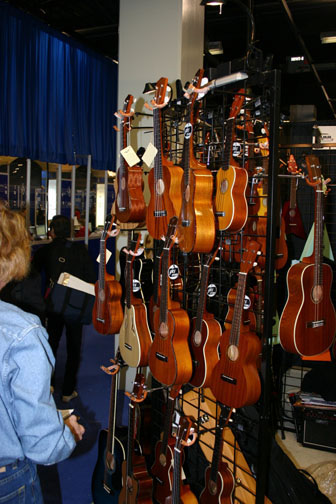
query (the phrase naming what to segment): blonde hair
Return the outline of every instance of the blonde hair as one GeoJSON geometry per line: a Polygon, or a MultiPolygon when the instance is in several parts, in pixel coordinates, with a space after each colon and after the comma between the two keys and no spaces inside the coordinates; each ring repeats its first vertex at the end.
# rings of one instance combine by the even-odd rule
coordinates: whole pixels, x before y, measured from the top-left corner
{"type": "Polygon", "coordinates": [[[30,254],[31,254],[29,233],[26,227],[24,216],[20,213],[9,209],[4,202],[0,200],[0,284],[3,286],[12,280],[20,280],[26,276],[28,272],[30,264],[30,254]]]}

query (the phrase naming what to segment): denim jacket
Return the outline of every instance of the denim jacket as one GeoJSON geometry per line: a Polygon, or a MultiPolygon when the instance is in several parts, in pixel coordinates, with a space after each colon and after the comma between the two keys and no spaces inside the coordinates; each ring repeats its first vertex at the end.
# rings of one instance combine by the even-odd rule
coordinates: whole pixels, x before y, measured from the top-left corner
{"type": "Polygon", "coordinates": [[[48,336],[46,331],[42,326],[38,317],[25,312],[13,305],[0,301],[0,466],[6,465],[18,459],[28,458],[36,463],[46,465],[58,462],[68,457],[75,447],[75,440],[69,428],[64,424],[61,413],[57,411],[53,398],[50,392],[50,380],[52,369],[54,365],[54,357],[47,340],[48,336]]]}

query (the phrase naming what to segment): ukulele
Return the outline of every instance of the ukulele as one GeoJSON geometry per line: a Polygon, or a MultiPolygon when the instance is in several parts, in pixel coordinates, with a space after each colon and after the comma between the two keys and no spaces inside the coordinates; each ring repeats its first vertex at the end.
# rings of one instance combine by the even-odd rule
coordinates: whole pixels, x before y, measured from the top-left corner
{"type": "Polygon", "coordinates": [[[237,408],[253,404],[258,400],[261,392],[261,385],[256,363],[261,349],[261,344],[260,340],[254,332],[250,331],[249,327],[242,324],[242,315],[247,279],[247,275],[254,265],[260,246],[256,241],[250,241],[247,248],[244,252],[242,257],[238,279],[237,291],[232,323],[230,331],[224,331],[220,340],[220,359],[213,369],[210,385],[211,391],[219,402],[227,406],[237,408]]]}
{"type": "Polygon", "coordinates": [[[121,474],[121,466],[124,459],[125,461],[125,450],[122,442],[115,435],[116,408],[117,404],[117,395],[119,379],[119,371],[122,361],[118,350],[115,360],[112,360],[113,365],[109,367],[101,366],[102,370],[111,376],[110,404],[109,411],[108,429],[100,432],[98,444],[98,459],[93,473],[92,482],[92,490],[93,502],[96,504],[117,504],[122,485],[121,474]]]}
{"type": "Polygon", "coordinates": [[[182,462],[181,464],[182,453],[184,446],[191,446],[196,440],[196,433],[195,433],[192,420],[186,416],[181,416],[176,434],[176,438],[174,450],[173,475],[173,482],[171,495],[167,496],[165,500],[165,504],[197,504],[198,502],[196,497],[190,489],[189,485],[182,482],[181,474],[182,462]]]}
{"type": "Polygon", "coordinates": [[[147,104],[144,105],[153,111],[154,139],[154,145],[157,149],[157,153],[154,160],[154,168],[149,171],[148,178],[148,183],[150,191],[150,198],[146,215],[146,223],[149,234],[155,239],[161,239],[161,237],[166,235],[169,221],[174,215],[179,215],[181,206],[181,182],[183,171],[181,167],[175,166],[163,156],[162,145],[161,124],[162,120],[161,113],[161,109],[167,105],[165,100],[168,82],[168,78],[161,78],[156,84],[156,90],[155,97],[151,102],[152,107],[147,104]]]}
{"type": "Polygon", "coordinates": [[[222,460],[223,446],[223,431],[227,422],[225,418],[223,405],[221,408],[221,412],[216,429],[215,440],[211,465],[206,468],[205,473],[205,486],[202,492],[201,492],[199,500],[200,504],[233,504],[233,493],[235,482],[233,474],[229,468],[227,463],[222,460]]]}
{"type": "Polygon", "coordinates": [[[115,237],[119,231],[115,229],[111,232],[114,221],[114,217],[107,215],[105,222],[105,226],[100,238],[99,271],[98,279],[95,285],[95,301],[93,309],[92,318],[93,325],[97,332],[104,334],[114,334],[119,332],[123,318],[123,311],[121,303],[122,288],[119,282],[115,280],[115,277],[106,272],[106,244],[107,240],[110,236],[115,237]]]}
{"type": "MultiPolygon", "coordinates": [[[[129,166],[123,156],[120,154],[120,166],[117,172],[117,185],[115,209],[116,218],[122,223],[141,223],[145,221],[146,211],[146,206],[143,191],[143,187],[142,170],[140,166],[129,166]]],[[[125,100],[123,109],[115,115],[121,119],[120,134],[120,148],[121,150],[127,147],[127,134],[131,129],[131,123],[134,113],[131,109],[133,102],[133,95],[128,95],[125,100]]]]}
{"type": "MultiPolygon", "coordinates": [[[[133,269],[133,293],[136,298],[142,299],[143,302],[147,303],[153,291],[152,276],[153,263],[151,259],[145,257],[145,252],[143,251],[140,255],[138,252],[134,259],[132,267],[133,269]]],[[[127,245],[120,250],[119,258],[120,272],[125,272],[128,254],[129,249],[134,248],[134,240],[136,244],[138,236],[133,230],[127,230],[127,245]]],[[[126,289],[125,276],[123,273],[120,278],[120,283],[122,287],[122,304],[124,303],[126,295],[126,289]]]]}
{"type": "Polygon", "coordinates": [[[143,455],[136,454],[134,445],[135,433],[135,408],[136,404],[143,401],[146,397],[147,393],[145,383],[145,378],[141,373],[136,373],[132,394],[126,393],[130,398],[129,406],[128,431],[127,457],[122,464],[122,488],[119,497],[118,504],[148,504],[152,503],[152,479],[149,475],[146,466],[146,462],[143,455]]]}
{"type": "MultiPolygon", "coordinates": [[[[294,234],[300,238],[305,239],[306,237],[306,233],[304,229],[301,216],[300,211],[297,205],[296,196],[297,192],[298,180],[296,177],[292,177],[290,181],[290,199],[284,202],[282,213],[285,223],[285,230],[286,234],[294,234]]],[[[294,175],[299,173],[295,159],[291,153],[287,165],[288,172],[294,175]]]]}
{"type": "Polygon", "coordinates": [[[187,384],[192,374],[192,362],[188,342],[188,336],[190,323],[187,312],[181,308],[180,303],[171,299],[170,290],[169,268],[170,264],[170,252],[176,240],[176,235],[177,217],[173,217],[170,221],[163,249],[161,260],[161,273],[162,283],[160,291],[160,304],[159,309],[155,311],[153,320],[155,337],[149,351],[149,366],[154,378],[162,384],[167,386],[187,384]]]}
{"type": "MultiPolygon", "coordinates": [[[[213,210],[212,198],[213,192],[213,177],[210,171],[205,166],[201,167],[194,155],[190,156],[193,151],[193,131],[194,127],[193,114],[193,109],[197,93],[190,93],[187,109],[186,123],[184,127],[184,135],[183,156],[182,160],[183,168],[183,174],[181,186],[182,197],[182,201],[178,224],[179,248],[184,252],[202,252],[206,253],[211,251],[213,247],[215,238],[215,220],[213,210]]],[[[203,69],[198,71],[193,81],[197,87],[199,87],[204,73],[203,69]]]]}
{"type": "Polygon", "coordinates": [[[217,255],[218,247],[215,252],[207,257],[203,265],[201,280],[199,299],[196,316],[192,321],[192,327],[190,341],[190,349],[192,357],[193,373],[189,383],[195,387],[204,387],[208,386],[213,368],[219,359],[218,350],[218,344],[222,331],[219,322],[215,319],[213,314],[206,311],[206,303],[208,287],[208,283],[210,268],[217,255]]]}
{"type": "Polygon", "coordinates": [[[121,355],[126,364],[131,367],[146,366],[148,363],[148,352],[152,339],[147,320],[147,309],[145,304],[142,299],[134,296],[133,289],[133,270],[132,266],[139,249],[141,235],[140,233],[134,250],[129,249],[126,262],[125,277],[126,295],[123,321],[120,330],[119,343],[121,355]]]}
{"type": "Polygon", "coordinates": [[[333,277],[332,268],[327,264],[323,263],[323,234],[324,230],[323,215],[323,201],[327,191],[327,184],[329,180],[324,181],[321,171],[319,159],[312,155],[305,158],[309,176],[308,183],[314,187],[315,195],[314,240],[314,246],[312,255],[291,266],[287,273],[287,281],[288,297],[279,322],[279,334],[281,346],[288,352],[306,356],[318,355],[328,350],[332,343],[335,335],[336,323],[335,309],[331,300],[330,293],[333,277]]]}
{"type": "Polygon", "coordinates": [[[171,495],[172,491],[173,456],[173,447],[175,443],[175,439],[170,434],[175,400],[179,393],[181,386],[180,385],[170,388],[165,415],[164,425],[162,438],[156,443],[155,450],[155,459],[150,471],[153,478],[153,496],[156,502],[160,504],[165,504],[165,500],[167,496],[171,495]]]}
{"type": "MultiPolygon", "coordinates": [[[[264,268],[266,261],[266,246],[268,199],[268,185],[269,143],[269,132],[266,124],[264,124],[262,130],[262,135],[258,140],[261,156],[261,167],[259,167],[259,172],[265,177],[262,177],[258,185],[257,190],[259,197],[259,207],[256,218],[252,217],[249,224],[249,232],[256,233],[258,236],[257,240],[260,244],[262,253],[258,261],[260,266],[264,268]]],[[[277,236],[275,242],[275,269],[277,270],[281,269],[286,265],[288,258],[288,250],[286,241],[285,226],[285,222],[283,216],[279,214],[278,223],[277,236]]]]}
{"type": "Polygon", "coordinates": [[[238,232],[243,228],[246,222],[248,213],[246,194],[248,175],[246,169],[239,166],[232,156],[232,145],[235,133],[234,134],[236,119],[237,115],[242,107],[245,97],[243,88],[241,89],[235,97],[230,110],[230,116],[227,121],[226,126],[226,134],[223,159],[223,166],[217,171],[216,180],[215,213],[218,220],[218,228],[220,231],[224,230],[232,232],[238,232]]]}

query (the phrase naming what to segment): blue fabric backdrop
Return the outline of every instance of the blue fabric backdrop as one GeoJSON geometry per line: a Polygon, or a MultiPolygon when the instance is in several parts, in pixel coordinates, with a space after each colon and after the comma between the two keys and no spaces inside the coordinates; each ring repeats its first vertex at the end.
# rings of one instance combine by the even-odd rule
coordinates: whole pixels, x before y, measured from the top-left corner
{"type": "Polygon", "coordinates": [[[92,154],[92,167],[96,169],[115,169],[115,150],[114,113],[117,109],[117,65],[110,60],[87,49],[77,42],[49,28],[38,20],[0,1],[0,155],[8,155],[58,163],[85,164],[87,155],[92,154]]]}

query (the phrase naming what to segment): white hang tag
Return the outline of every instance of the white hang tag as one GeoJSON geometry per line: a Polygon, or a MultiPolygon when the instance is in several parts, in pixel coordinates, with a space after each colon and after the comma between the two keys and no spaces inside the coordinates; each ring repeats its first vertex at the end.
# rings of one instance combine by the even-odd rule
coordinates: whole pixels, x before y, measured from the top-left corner
{"type": "Polygon", "coordinates": [[[127,146],[127,147],[121,150],[120,153],[123,157],[127,163],[130,167],[134,166],[140,162],[140,158],[137,155],[132,147],[133,146],[127,146]]]}
{"type": "MultiPolygon", "coordinates": [[[[107,248],[105,252],[106,264],[107,264],[112,254],[107,248]]],[[[96,260],[99,264],[100,262],[100,254],[99,254],[96,260]]]]}
{"type": "Polygon", "coordinates": [[[152,163],[158,151],[158,149],[150,142],[147,147],[145,152],[142,157],[142,161],[149,167],[152,163]]]}

